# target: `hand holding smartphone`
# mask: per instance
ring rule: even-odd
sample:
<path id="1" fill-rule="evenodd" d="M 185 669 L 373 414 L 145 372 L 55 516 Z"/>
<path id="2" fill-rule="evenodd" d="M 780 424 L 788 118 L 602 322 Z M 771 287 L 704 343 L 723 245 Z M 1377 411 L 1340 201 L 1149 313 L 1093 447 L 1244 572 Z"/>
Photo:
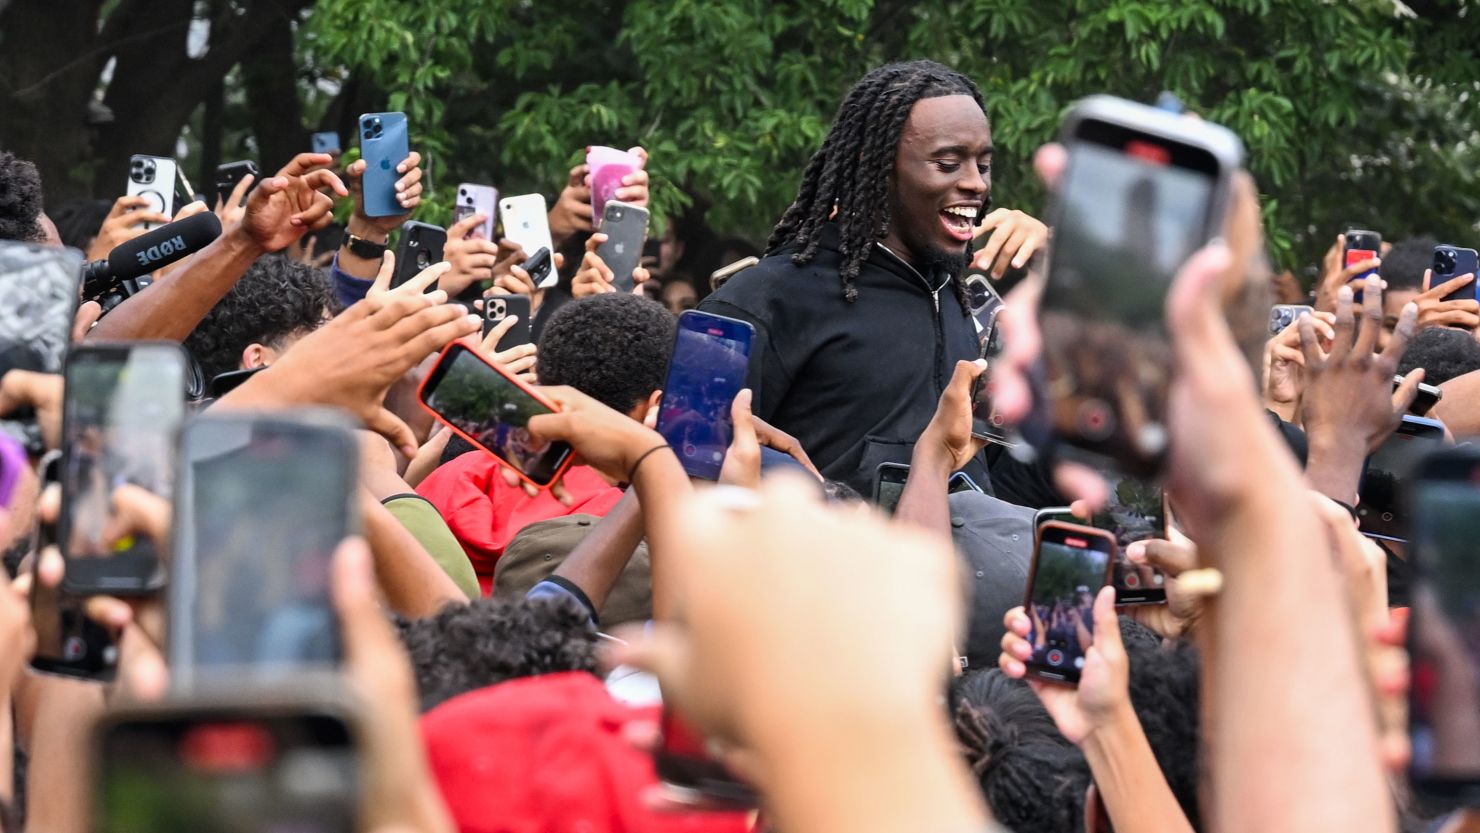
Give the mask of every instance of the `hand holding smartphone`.
<path id="1" fill-rule="evenodd" d="M 717 481 L 733 432 L 730 411 L 734 398 L 745 386 L 754 331 L 750 323 L 689 309 L 679 316 L 677 334 L 660 405 L 657 430 L 677 453 L 686 472 L 692 477 Z"/>
<path id="2" fill-rule="evenodd" d="M 64 373 L 62 505 L 58 528 L 60 549 L 66 561 L 64 588 L 71 594 L 147 594 L 164 584 L 164 572 L 155 541 L 130 536 L 110 541 L 110 527 L 114 526 L 113 491 L 122 484 L 134 484 L 161 498 L 170 499 L 174 483 L 176 433 L 184 418 L 185 356 L 176 344 L 142 342 L 129 344 L 89 344 L 73 348 Z"/>
<path id="3" fill-rule="evenodd" d="M 385 112 L 362 114 L 359 119 L 362 158 L 366 164 L 362 182 L 364 212 L 367 217 L 399 216 L 408 212 L 398 202 L 395 184 L 402 175 L 395 168 L 410 155 L 407 119 L 403 112 Z"/>
<path id="4" fill-rule="evenodd" d="M 635 172 L 641 165 L 641 159 L 634 154 L 614 148 L 602 146 L 594 146 L 587 149 L 586 162 L 590 172 L 591 201 L 597 228 L 604 228 L 605 205 L 616 198 L 616 193 L 622 186 L 621 182 L 624 177 Z"/>
<path id="5" fill-rule="evenodd" d="M 528 296 L 520 295 L 487 296 L 483 301 L 484 320 L 482 333 L 485 337 L 501 322 L 512 315 L 518 319 L 500 339 L 494 349 L 494 353 L 501 353 L 514 347 L 532 342 L 530 322 L 530 313 L 531 301 Z"/>
<path id="6" fill-rule="evenodd" d="M 525 481 L 538 488 L 550 488 L 573 462 L 574 452 L 567 443 L 536 440 L 528 431 L 528 422 L 533 416 L 558 412 L 558 406 L 462 343 L 454 342 L 447 347 L 423 382 L 417 397 L 430 412 L 469 442 L 498 458 Z"/>
<path id="7" fill-rule="evenodd" d="M 126 192 L 127 196 L 141 196 L 150 202 L 143 209 L 173 217 L 177 207 L 176 193 L 179 176 L 178 163 L 173 158 L 136 154 L 130 157 L 130 172 Z M 148 231 L 160 227 L 160 223 L 143 223 L 140 227 Z"/>
<path id="8" fill-rule="evenodd" d="M 447 235 L 446 230 L 434 225 L 417 221 L 407 221 L 402 225 L 400 238 L 397 245 L 395 271 L 390 284 L 391 289 L 401 286 L 429 267 L 443 260 Z M 427 290 L 435 290 L 438 285 L 434 282 Z"/>
<path id="9" fill-rule="evenodd" d="M 1173 364 L 1165 320 L 1165 297 L 1174 277 L 1192 254 L 1222 232 L 1233 177 L 1244 153 L 1237 137 L 1223 127 L 1107 96 L 1094 96 L 1075 106 L 1061 132 L 1069 157 L 1055 200 L 1050 272 L 1044 288 L 1041 316 L 1047 386 L 1055 395 L 1034 414 L 1033 436 L 1057 435 L 1065 446 L 1101 463 L 1107 459 L 1127 474 L 1153 476 L 1166 461 L 1169 433 L 1164 420 Z"/>
<path id="10" fill-rule="evenodd" d="M 533 257 L 541 248 L 553 253 L 555 248 L 548 223 L 548 211 L 545 199 L 542 195 L 536 193 L 503 198 L 498 205 L 504 238 L 520 246 L 526 254 Z M 551 268 L 544 278 L 536 278 L 536 288 L 548 288 L 558 283 L 558 274 Z"/>
<path id="11" fill-rule="evenodd" d="M 1473 249 L 1444 244 L 1434 248 L 1431 263 L 1430 287 L 1436 287 L 1457 277 L 1468 274 L 1480 279 L 1480 253 Z M 1470 282 L 1446 295 L 1442 301 L 1477 300 L 1476 280 L 1472 278 Z"/>
<path id="12" fill-rule="evenodd" d="M 1028 639 L 1034 650 L 1025 664 L 1028 675 L 1074 685 L 1079 681 L 1086 654 L 1094 639 L 1094 598 L 1110 579 L 1110 570 L 1116 548 L 1114 538 L 1108 533 L 1091 527 L 1048 521 L 1039 527 L 1024 606 L 1031 625 Z"/>
<path id="13" fill-rule="evenodd" d="M 491 241 L 495 239 L 495 232 L 498 203 L 498 190 L 492 186 L 464 182 L 459 185 L 454 211 L 454 224 L 474 214 L 482 214 L 485 218 L 484 222 L 468 235 Z"/>
<path id="14" fill-rule="evenodd" d="M 649 213 L 645 208 L 613 200 L 605 204 L 601 232 L 608 238 L 598 247 L 597 254 L 613 274 L 613 286 L 620 292 L 631 292 L 634 286 L 633 272 L 640 264 L 643 246 L 647 233 Z"/>

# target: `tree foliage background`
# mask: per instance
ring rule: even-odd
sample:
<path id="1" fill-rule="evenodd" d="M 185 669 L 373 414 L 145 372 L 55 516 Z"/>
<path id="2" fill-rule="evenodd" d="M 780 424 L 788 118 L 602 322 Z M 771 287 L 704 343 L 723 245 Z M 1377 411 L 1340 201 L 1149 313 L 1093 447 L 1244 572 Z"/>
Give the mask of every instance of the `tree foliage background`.
<path id="1" fill-rule="evenodd" d="M 1146 101 L 1169 89 L 1195 110 L 1241 134 L 1261 190 L 1273 254 L 1288 267 L 1311 265 L 1346 223 L 1377 228 L 1390 240 L 1420 231 L 1474 246 L 1480 210 L 1480 8 L 1461 0 L 710 0 L 0 0 L 0 145 L 42 164 L 49 200 L 119 194 L 129 153 L 183 154 L 198 187 L 218 162 L 251 157 L 273 170 L 319 129 L 336 129 L 350 148 L 359 112 L 400 109 L 410 115 L 415 146 L 430 152 L 433 193 L 424 218 L 445 221 L 457 181 L 491 182 L 510 194 L 538 190 L 552 196 L 587 144 L 644 145 L 651 151 L 658 213 L 706 219 L 711 228 L 761 239 L 794 193 L 801 169 L 825 133 L 841 95 L 863 71 L 888 60 L 929 56 L 973 76 L 985 93 L 1000 158 L 994 166 L 995 203 L 1041 211 L 1043 195 L 1028 166 L 1033 149 L 1053 136 L 1065 108 L 1082 95 L 1104 91 Z"/>

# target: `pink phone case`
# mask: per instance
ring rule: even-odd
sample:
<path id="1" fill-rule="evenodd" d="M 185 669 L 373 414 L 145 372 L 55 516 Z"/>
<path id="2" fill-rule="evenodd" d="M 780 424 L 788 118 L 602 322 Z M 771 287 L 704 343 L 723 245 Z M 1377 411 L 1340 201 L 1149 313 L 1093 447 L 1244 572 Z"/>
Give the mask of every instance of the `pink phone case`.
<path id="1" fill-rule="evenodd" d="M 637 156 L 629 152 L 603 146 L 594 146 L 587 149 L 586 163 L 590 169 L 593 216 L 598 227 L 607 201 L 616 199 L 616 192 L 622 187 L 621 180 L 638 169 L 641 161 Z"/>

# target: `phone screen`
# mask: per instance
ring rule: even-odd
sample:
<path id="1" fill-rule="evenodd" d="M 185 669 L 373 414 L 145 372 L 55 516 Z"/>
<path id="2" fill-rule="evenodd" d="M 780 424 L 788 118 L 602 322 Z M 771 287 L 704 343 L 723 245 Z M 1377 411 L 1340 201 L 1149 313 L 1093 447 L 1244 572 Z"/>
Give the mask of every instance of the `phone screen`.
<path id="1" fill-rule="evenodd" d="M 471 442 L 499 458 L 536 484 L 542 486 L 553 483 L 573 452 L 566 443 L 535 440 L 526 429 L 531 417 L 555 412 L 516 383 L 496 370 L 474 352 L 460 344 L 452 344 L 424 383 L 421 400 L 436 414 Z"/>
<path id="2" fill-rule="evenodd" d="M 183 433 L 181 499 L 176 504 L 173 574 L 169 589 L 171 666 L 174 680 L 188 685 L 201 673 L 246 669 L 256 676 L 272 676 L 305 667 L 336 665 L 342 655 L 337 620 L 331 605 L 329 581 L 333 551 L 354 529 L 350 506 L 356 483 L 358 449 L 349 429 L 331 425 L 262 417 L 205 415 L 192 422 Z"/>
<path id="3" fill-rule="evenodd" d="M 1041 528 L 1030 584 L 1027 611 L 1032 624 L 1029 637 L 1034 652 L 1026 664 L 1030 672 L 1053 679 L 1077 682 L 1084 663 L 1084 657 L 1093 640 L 1093 599 L 1106 582 L 1112 542 L 1104 536 L 1066 526 L 1050 524 Z"/>
<path id="4" fill-rule="evenodd" d="M 225 714 L 213 719 L 141 719 L 108 725 L 101 732 L 93 828 L 104 833 L 157 833 L 161 831 L 291 831 L 295 833 L 352 833 L 356 828 L 359 770 L 351 730 L 337 717 L 319 714 L 261 717 Z"/>
<path id="5" fill-rule="evenodd" d="M 61 551 L 67 560 L 66 585 L 75 591 L 136 592 L 156 587 L 163 581 L 156 546 L 147 539 L 128 536 L 111 543 L 106 537 L 114 519 L 112 498 L 115 488 L 132 484 L 169 501 L 173 493 L 176 435 L 184 416 L 185 359 L 177 346 L 161 344 L 138 344 L 130 346 L 80 347 L 71 354 L 65 370 L 63 496 L 59 528 Z"/>
<path id="6" fill-rule="evenodd" d="M 1093 518 L 1092 525 L 1114 535 L 1117 545 L 1117 554 L 1112 571 L 1112 582 L 1117 592 L 1117 604 L 1158 603 L 1165 600 L 1164 575 L 1153 567 L 1131 563 L 1123 554 L 1129 543 L 1166 536 L 1166 519 L 1162 483 L 1104 473 L 1109 485 L 1107 505 Z"/>
<path id="7" fill-rule="evenodd" d="M 1428 453 L 1442 446 L 1443 428 L 1436 423 L 1405 416 L 1400 428 L 1386 439 L 1368 458 L 1359 491 L 1358 514 L 1361 532 L 1373 537 L 1401 542 L 1407 540 L 1408 530 L 1402 499 L 1408 487 L 1408 479 L 1418 460 Z"/>
<path id="8" fill-rule="evenodd" d="M 887 514 L 893 515 L 901 499 L 909 473 L 909 466 L 897 464 L 883 464 L 877 469 L 874 499 L 874 503 Z"/>
<path id="9" fill-rule="evenodd" d="M 730 413 L 735 396 L 744 388 L 754 330 L 748 323 L 691 310 L 680 315 L 675 346 L 669 367 L 656 429 L 676 451 L 687 473 L 693 477 L 717 480 L 732 433 Z"/>
<path id="10" fill-rule="evenodd" d="M 1475 558 L 1476 541 L 1480 541 L 1480 490 L 1473 479 L 1480 473 L 1480 464 L 1471 453 L 1454 481 L 1418 479 L 1413 495 L 1414 544 L 1409 553 L 1413 572 L 1411 616 L 1408 627 L 1408 647 L 1413 670 L 1410 695 L 1411 771 L 1415 781 L 1442 792 L 1464 791 L 1471 802 L 1480 797 L 1480 561 Z"/>
<path id="11" fill-rule="evenodd" d="M 83 255 L 76 250 L 51 247 L 14 241 L 0 241 L 0 375 L 13 368 L 53 373 L 61 372 L 77 304 Z M 0 418 L 0 429 L 23 443 L 31 453 L 39 455 L 45 448 L 33 414 L 28 410 Z"/>
<path id="12" fill-rule="evenodd" d="M 1101 121 L 1085 120 L 1071 142 L 1068 166 L 1058 200 L 1050 276 L 1045 286 L 1042 318 L 1048 387 L 1059 392 L 1048 406 L 1055 433 L 1088 452 L 1113 458 L 1136 473 L 1154 474 L 1166 451 L 1168 434 L 1162 423 L 1173 362 L 1165 325 L 1164 303 L 1169 286 L 1183 263 L 1209 239 L 1220 165 L 1210 152 Z"/>

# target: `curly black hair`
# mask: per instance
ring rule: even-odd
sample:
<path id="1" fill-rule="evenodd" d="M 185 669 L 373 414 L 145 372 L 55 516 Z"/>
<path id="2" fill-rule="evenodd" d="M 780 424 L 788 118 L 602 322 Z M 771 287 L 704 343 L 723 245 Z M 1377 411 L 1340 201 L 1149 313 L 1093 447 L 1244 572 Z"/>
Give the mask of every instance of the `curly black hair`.
<path id="1" fill-rule="evenodd" d="M 455 696 L 512 679 L 568 671 L 596 672 L 596 632 L 587 612 L 573 600 L 552 597 L 476 600 L 469 604 L 450 605 L 432 617 L 399 623 L 402 638 L 411 659 L 424 712 Z"/>
<path id="2" fill-rule="evenodd" d="M 288 336 L 316 329 L 326 321 L 326 309 L 331 316 L 339 307 L 330 281 L 323 271 L 280 255 L 270 255 L 258 259 L 237 283 L 207 315 L 183 343 L 200 365 L 206 381 L 239 368 L 243 351 L 253 343 L 278 348 Z"/>
<path id="3" fill-rule="evenodd" d="M 954 95 L 969 95 L 986 111 L 979 88 L 967 77 L 937 62 L 921 60 L 888 64 L 866 74 L 846 96 L 823 143 L 806 167 L 797 197 L 772 232 L 767 245 L 768 255 L 788 246 L 797 248 L 791 259 L 797 265 L 809 264 L 816 255 L 823 226 L 834 221 L 840 234 L 842 295 L 850 302 L 858 298 L 854 282 L 877 241 L 884 237 L 891 219 L 888 196 L 902 130 L 914 105 L 922 99 Z M 969 309 L 961 281 L 954 281 L 962 309 Z"/>
<path id="4" fill-rule="evenodd" d="M 1010 830 L 1073 831 L 1081 830 L 1086 789 L 1091 780 L 1088 765 L 1081 751 L 1062 736 L 1040 700 L 1024 681 L 1008 678 L 997 668 L 969 672 L 953 682 L 950 699 L 955 730 L 970 768 L 995 819 Z"/>
<path id="5" fill-rule="evenodd" d="M 538 342 L 538 375 L 541 385 L 568 385 L 620 412 L 629 413 L 663 386 L 676 328 L 675 319 L 661 304 L 632 293 L 606 293 L 569 302 L 560 308 L 546 324 Z"/>
<path id="6" fill-rule="evenodd" d="M 13 240 L 31 242 L 40 242 L 46 236 L 40 220 L 43 209 L 42 185 L 39 173 L 33 163 L 18 158 L 9 152 L 0 152 L 0 240 Z"/>
<path id="7" fill-rule="evenodd" d="M 1405 375 L 1412 370 L 1420 367 L 1425 370 L 1424 383 L 1432 385 L 1440 385 L 1457 377 L 1480 369 L 1480 347 L 1471 331 L 1444 327 L 1427 327 L 1416 334 L 1409 343 L 1398 366 L 1398 372 Z"/>
<path id="8" fill-rule="evenodd" d="M 1199 656 L 1195 648 L 1185 641 L 1165 641 L 1156 633 L 1127 617 L 1120 617 L 1120 628 L 1129 666 L 1129 692 L 1132 705 L 1165 779 L 1194 830 L 1202 829 L 1198 796 L 1198 756 L 1200 725 Z"/>

